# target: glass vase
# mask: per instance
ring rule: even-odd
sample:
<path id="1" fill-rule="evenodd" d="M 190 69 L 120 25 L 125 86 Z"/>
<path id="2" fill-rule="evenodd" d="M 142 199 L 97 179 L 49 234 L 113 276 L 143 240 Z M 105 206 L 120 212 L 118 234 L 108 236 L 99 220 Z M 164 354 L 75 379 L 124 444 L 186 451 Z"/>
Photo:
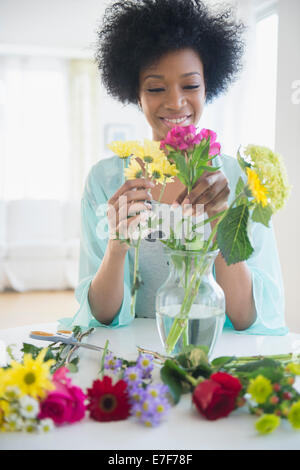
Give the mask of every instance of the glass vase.
<path id="1" fill-rule="evenodd" d="M 215 280 L 212 271 L 213 265 L 219 250 L 206 253 L 199 251 L 177 251 L 165 247 L 169 266 L 169 275 L 165 282 L 158 290 L 156 296 L 156 318 L 159 335 L 167 355 L 174 355 L 179 353 L 188 345 L 206 346 L 209 358 L 222 331 L 225 319 L 225 299 L 224 292 Z"/>

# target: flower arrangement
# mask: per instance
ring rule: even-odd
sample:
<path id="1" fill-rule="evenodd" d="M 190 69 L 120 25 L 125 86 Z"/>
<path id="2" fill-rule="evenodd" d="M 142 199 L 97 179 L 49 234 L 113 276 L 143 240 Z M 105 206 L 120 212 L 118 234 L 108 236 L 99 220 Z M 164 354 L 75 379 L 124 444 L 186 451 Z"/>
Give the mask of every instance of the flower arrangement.
<path id="1" fill-rule="evenodd" d="M 199 223 L 194 223 L 192 217 L 188 217 L 188 228 L 183 239 L 171 229 L 169 238 L 160 242 L 175 252 L 171 260 L 175 263 L 182 263 L 182 259 L 176 259 L 175 250 L 192 251 L 202 255 L 193 258 L 193 270 L 190 256 L 185 256 L 182 272 L 185 279 L 185 295 L 179 312 L 175 318 L 165 343 L 167 355 L 173 352 L 178 341 L 187 330 L 189 314 L 208 265 L 206 254 L 219 250 L 228 265 L 247 260 L 253 252 L 249 234 L 250 222 L 261 223 L 268 227 L 272 215 L 284 206 L 290 191 L 285 168 L 282 157 L 265 147 L 249 145 L 245 148 L 243 157 L 238 150 L 237 160 L 243 173 L 237 183 L 233 200 L 228 208 L 211 217 L 204 219 Z M 129 166 L 124 170 L 126 179 L 146 177 L 162 185 L 159 201 L 160 202 L 167 183 L 172 181 L 175 175 L 186 187 L 187 197 L 204 172 L 214 172 L 220 168 L 212 166 L 212 160 L 220 154 L 221 146 L 217 141 L 217 134 L 211 130 L 203 129 L 198 133 L 194 125 L 184 127 L 174 126 L 163 141 L 157 142 L 145 140 L 143 146 L 137 142 L 114 142 L 109 146 L 120 158 L 129 159 Z M 142 281 L 138 271 L 139 246 L 145 227 L 140 223 L 136 248 L 131 310 L 133 316 L 137 290 Z M 214 226 L 207 241 L 197 231 L 198 227 L 214 221 Z"/>
<path id="2" fill-rule="evenodd" d="M 101 422 L 135 419 L 145 427 L 155 427 L 166 421 L 171 409 L 180 401 L 182 394 L 190 394 L 193 410 L 203 418 L 212 421 L 228 417 L 233 412 L 238 409 L 249 413 L 257 418 L 254 424 L 256 431 L 260 434 L 269 434 L 279 427 L 281 421 L 286 420 L 294 430 L 300 430 L 300 394 L 297 388 L 296 380 L 300 373 L 299 355 L 289 354 L 272 356 L 232 357 L 218 357 L 210 362 L 207 355 L 207 348 L 200 346 L 189 346 L 182 352 L 174 357 L 163 356 L 139 347 L 137 359 L 132 361 L 117 357 L 109 350 L 107 340 L 102 355 L 98 376 L 86 391 L 73 384 L 68 367 L 70 363 L 66 363 L 57 368 L 56 359 L 47 359 L 53 354 L 50 348 L 37 348 L 26 343 L 26 347 L 32 346 L 32 353 L 24 353 L 21 360 L 12 359 L 8 366 L 0 368 L 0 431 L 5 432 L 48 432 L 56 427 L 78 423 L 86 417 Z"/>

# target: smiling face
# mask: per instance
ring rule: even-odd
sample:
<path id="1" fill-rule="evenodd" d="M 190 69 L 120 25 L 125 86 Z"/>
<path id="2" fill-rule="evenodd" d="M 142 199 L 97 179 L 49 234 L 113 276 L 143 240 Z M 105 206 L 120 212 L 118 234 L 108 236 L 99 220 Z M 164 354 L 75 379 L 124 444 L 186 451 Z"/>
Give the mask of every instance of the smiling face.
<path id="1" fill-rule="evenodd" d="M 148 122 L 152 128 L 154 140 L 161 140 L 166 137 L 169 130 L 175 125 L 186 126 L 192 124 L 196 126 L 200 119 L 203 112 L 205 101 L 205 88 L 203 64 L 197 53 L 190 49 L 181 49 L 181 50 L 165 54 L 156 62 L 150 66 L 143 69 L 140 74 L 139 100 L 143 111 Z"/>

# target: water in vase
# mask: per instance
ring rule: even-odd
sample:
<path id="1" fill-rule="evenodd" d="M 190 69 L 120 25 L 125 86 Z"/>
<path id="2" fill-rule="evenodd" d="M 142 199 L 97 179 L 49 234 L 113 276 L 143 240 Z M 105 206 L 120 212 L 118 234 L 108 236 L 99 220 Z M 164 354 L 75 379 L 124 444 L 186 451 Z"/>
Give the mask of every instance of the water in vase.
<path id="1" fill-rule="evenodd" d="M 176 354 L 180 353 L 185 345 L 206 345 L 209 351 L 208 354 L 209 358 L 222 331 L 225 319 L 225 311 L 215 307 L 210 307 L 206 305 L 194 304 L 191 308 L 186 324 L 187 325 L 182 335 L 179 339 L 171 354 Z M 166 350 L 166 340 L 176 316 L 180 312 L 181 305 L 174 305 L 172 306 L 166 306 L 156 313 L 156 318 L 159 334 L 163 345 Z"/>

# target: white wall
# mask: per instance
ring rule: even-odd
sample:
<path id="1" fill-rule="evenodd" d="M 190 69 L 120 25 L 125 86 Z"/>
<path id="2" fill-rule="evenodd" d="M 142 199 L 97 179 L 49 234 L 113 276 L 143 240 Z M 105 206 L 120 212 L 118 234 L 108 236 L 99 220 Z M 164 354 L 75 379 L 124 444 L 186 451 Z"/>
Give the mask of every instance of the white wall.
<path id="1" fill-rule="evenodd" d="M 40 47 L 60 50 L 77 51 L 78 54 L 91 55 L 92 45 L 96 38 L 95 31 L 97 20 L 102 15 L 106 2 L 102 0 L 7 0 L 0 0 L 0 41 L 1 47 L 6 46 L 10 47 L 23 45 L 25 47 Z"/>
<path id="2" fill-rule="evenodd" d="M 300 0 L 279 0 L 279 38 L 278 61 L 277 94 L 276 127 L 276 151 L 282 154 L 286 163 L 290 181 L 293 187 L 290 199 L 285 209 L 275 216 L 275 226 L 284 277 L 286 296 L 286 315 L 288 326 L 294 331 L 300 333 L 300 311 L 299 307 L 300 295 L 300 226 L 299 215 L 300 187 L 299 183 L 300 167 Z M 299 89 L 298 94 L 292 87 L 295 81 L 299 81 Z"/>

